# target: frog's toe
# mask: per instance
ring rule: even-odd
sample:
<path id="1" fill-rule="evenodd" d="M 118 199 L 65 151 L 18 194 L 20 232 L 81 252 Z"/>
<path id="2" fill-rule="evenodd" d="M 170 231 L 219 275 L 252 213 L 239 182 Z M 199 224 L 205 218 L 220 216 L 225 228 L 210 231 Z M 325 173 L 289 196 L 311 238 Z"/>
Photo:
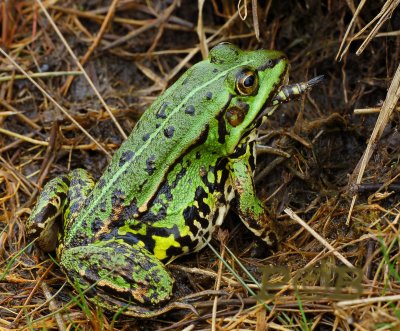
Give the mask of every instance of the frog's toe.
<path id="1" fill-rule="evenodd" d="M 80 286 L 90 300 L 109 310 L 116 311 L 122 309 L 141 316 L 141 311 L 146 312 L 148 307 L 158 307 L 171 298 L 174 280 L 164 266 L 157 258 L 144 248 L 138 245 L 129 245 L 117 239 L 105 242 L 97 242 L 89 245 L 69 248 L 63 251 L 61 258 L 61 265 L 71 283 Z"/>

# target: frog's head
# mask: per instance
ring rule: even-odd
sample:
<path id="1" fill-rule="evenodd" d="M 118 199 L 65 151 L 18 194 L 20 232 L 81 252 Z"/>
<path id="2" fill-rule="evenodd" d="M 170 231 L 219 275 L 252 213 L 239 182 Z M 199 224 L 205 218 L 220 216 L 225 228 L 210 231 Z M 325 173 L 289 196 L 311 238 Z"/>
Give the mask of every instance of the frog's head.
<path id="1" fill-rule="evenodd" d="M 287 58 L 282 52 L 269 50 L 243 51 L 234 45 L 229 43 L 222 43 L 213 48 L 210 52 L 209 57 L 210 63 L 228 68 L 230 68 L 224 79 L 224 89 L 229 92 L 229 102 L 226 103 L 226 110 L 224 113 L 224 120 L 228 134 L 226 135 L 225 144 L 226 152 L 231 153 L 240 141 L 257 123 L 261 113 L 268 109 L 270 113 L 277 106 L 272 106 L 272 101 L 283 85 L 287 83 L 288 79 L 289 62 Z"/>

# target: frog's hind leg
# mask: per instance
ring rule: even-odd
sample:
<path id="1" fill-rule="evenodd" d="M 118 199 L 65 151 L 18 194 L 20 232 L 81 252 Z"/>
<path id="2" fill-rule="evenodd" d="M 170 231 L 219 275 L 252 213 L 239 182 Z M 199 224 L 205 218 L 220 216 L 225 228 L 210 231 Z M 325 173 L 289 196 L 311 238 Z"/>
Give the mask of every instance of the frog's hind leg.
<path id="1" fill-rule="evenodd" d="M 30 238 L 37 238 L 36 243 L 43 251 L 48 252 L 54 251 L 57 245 L 60 228 L 66 228 L 68 224 L 76 215 L 81 208 L 87 196 L 92 189 L 94 185 L 93 179 L 89 173 L 82 169 L 77 169 L 65 175 L 54 178 L 45 185 L 27 222 L 27 233 Z M 61 213 L 63 216 L 63 225 L 61 219 Z"/>
<path id="2" fill-rule="evenodd" d="M 69 282 L 80 288 L 89 299 L 97 305 L 112 311 L 121 311 L 125 314 L 140 317 L 152 317 L 160 314 L 179 305 L 165 304 L 172 296 L 174 280 L 161 261 L 140 244 L 136 243 L 127 243 L 120 239 L 112 239 L 108 241 L 100 241 L 84 246 L 72 247 L 64 250 L 61 256 L 61 266 L 67 275 Z"/>

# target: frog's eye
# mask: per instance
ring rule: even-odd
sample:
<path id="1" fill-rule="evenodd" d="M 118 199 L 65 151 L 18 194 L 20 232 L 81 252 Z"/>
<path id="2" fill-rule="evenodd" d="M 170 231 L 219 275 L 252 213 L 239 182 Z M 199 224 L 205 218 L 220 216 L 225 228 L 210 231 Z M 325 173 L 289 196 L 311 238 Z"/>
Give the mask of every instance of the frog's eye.
<path id="1" fill-rule="evenodd" d="M 237 75 L 236 84 L 236 91 L 241 95 L 255 95 L 258 89 L 258 77 L 257 72 L 252 70 L 247 69 L 242 71 Z"/>

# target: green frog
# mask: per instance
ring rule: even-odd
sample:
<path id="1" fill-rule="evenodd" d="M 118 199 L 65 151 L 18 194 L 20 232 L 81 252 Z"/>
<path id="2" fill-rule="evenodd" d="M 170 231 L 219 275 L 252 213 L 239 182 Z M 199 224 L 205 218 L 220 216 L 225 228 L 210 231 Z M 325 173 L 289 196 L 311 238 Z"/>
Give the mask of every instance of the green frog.
<path id="1" fill-rule="evenodd" d="M 152 317 L 179 306 L 178 302 L 170 302 L 174 289 L 174 280 L 165 265 L 181 255 L 201 250 L 210 240 L 213 232 L 222 223 L 230 208 L 236 212 L 247 227 L 270 246 L 278 241 L 278 226 L 268 218 L 264 205 L 256 196 L 253 178 L 256 163 L 255 146 L 258 126 L 279 104 L 302 95 L 318 82 L 319 78 L 306 82 L 287 86 L 289 65 L 287 57 L 281 52 L 269 50 L 244 51 L 229 43 L 222 43 L 211 49 L 208 59 L 194 65 L 156 100 L 142 116 L 128 138 L 116 152 L 104 173 L 96 183 L 87 171 L 79 169 L 53 179 L 46 184 L 27 223 L 27 232 L 44 252 L 55 251 L 61 267 L 70 283 L 81 288 L 92 302 L 111 311 L 121 311 L 129 316 Z"/>

